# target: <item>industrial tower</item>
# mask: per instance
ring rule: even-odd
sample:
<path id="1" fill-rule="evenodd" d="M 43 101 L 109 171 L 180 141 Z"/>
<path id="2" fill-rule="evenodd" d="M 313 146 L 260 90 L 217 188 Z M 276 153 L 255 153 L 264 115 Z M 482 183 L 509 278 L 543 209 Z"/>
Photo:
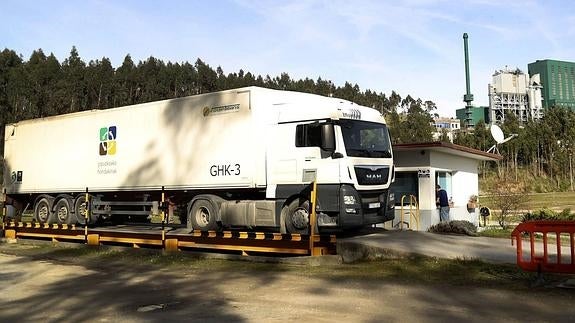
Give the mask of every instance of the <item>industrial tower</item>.
<path id="1" fill-rule="evenodd" d="M 470 77 L 469 68 L 468 45 L 468 37 L 467 33 L 463 33 L 464 47 L 465 64 L 466 84 L 466 93 L 463 97 L 463 100 L 466 104 L 466 109 L 465 120 L 464 125 L 467 130 L 473 127 L 472 120 L 472 107 L 473 95 L 470 90 Z"/>

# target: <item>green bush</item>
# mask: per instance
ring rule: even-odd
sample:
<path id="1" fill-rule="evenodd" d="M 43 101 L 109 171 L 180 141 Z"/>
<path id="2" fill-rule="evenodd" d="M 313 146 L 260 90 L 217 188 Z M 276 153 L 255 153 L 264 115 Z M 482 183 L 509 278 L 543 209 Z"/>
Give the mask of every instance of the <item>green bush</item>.
<path id="1" fill-rule="evenodd" d="M 569 208 L 564 209 L 559 213 L 547 208 L 544 208 L 537 211 L 532 212 L 534 213 L 529 212 L 523 215 L 522 222 L 531 221 L 575 221 L 575 214 L 571 213 L 571 209 Z"/>
<path id="2" fill-rule="evenodd" d="M 441 222 L 435 225 L 431 226 L 428 230 L 429 232 L 438 233 L 448 233 L 463 234 L 471 236 L 477 236 L 477 227 L 472 223 L 468 221 L 458 220 L 446 222 Z"/>

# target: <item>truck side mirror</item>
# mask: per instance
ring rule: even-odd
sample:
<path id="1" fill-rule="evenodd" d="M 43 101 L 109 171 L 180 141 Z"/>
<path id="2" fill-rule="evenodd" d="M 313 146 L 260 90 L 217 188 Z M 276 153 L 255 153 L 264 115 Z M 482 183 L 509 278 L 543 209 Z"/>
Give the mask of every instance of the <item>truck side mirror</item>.
<path id="1" fill-rule="evenodd" d="M 326 123 L 321 125 L 321 149 L 330 152 L 334 152 L 335 150 L 335 138 L 334 125 L 329 123 Z"/>

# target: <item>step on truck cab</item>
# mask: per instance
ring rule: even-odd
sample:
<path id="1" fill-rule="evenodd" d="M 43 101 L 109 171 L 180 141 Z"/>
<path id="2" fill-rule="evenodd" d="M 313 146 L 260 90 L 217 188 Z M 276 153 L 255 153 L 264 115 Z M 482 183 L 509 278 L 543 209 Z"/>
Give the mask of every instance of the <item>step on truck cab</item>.
<path id="1" fill-rule="evenodd" d="M 237 89 L 103 110 L 94 110 L 18 122 L 6 126 L 4 148 L 4 175 L 5 199 L 14 213 L 31 210 L 35 220 L 42 223 L 95 224 L 110 221 L 148 221 L 162 209 L 186 223 L 190 229 L 211 230 L 226 228 L 268 228 L 290 233 L 309 233 L 310 183 L 317 182 L 317 223 L 320 230 L 344 230 L 392 220 L 394 216 L 394 196 L 388 189 L 394 178 L 393 158 L 389 133 L 384 118 L 378 111 L 340 99 L 305 93 L 248 87 Z"/>

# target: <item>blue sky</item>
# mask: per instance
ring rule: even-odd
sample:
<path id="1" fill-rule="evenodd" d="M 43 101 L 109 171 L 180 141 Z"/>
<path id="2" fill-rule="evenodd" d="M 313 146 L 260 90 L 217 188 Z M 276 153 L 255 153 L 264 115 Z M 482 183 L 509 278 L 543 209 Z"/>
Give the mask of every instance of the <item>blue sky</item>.
<path id="1" fill-rule="evenodd" d="M 539 59 L 575 60 L 575 0 L 534 1 L 498 0 L 372 0 L 302 0 L 298 1 L 262 0 L 115 1 L 101 0 L 67 1 L 49 0 L 2 0 L 0 15 L 0 47 L 15 50 L 27 60 L 34 49 L 41 48 L 47 53 L 53 52 L 61 61 L 68 57 L 71 47 L 75 45 L 84 61 L 109 57 L 115 67 L 120 65 L 128 52 L 136 62 L 152 56 L 171 62 L 195 61 L 198 57 L 213 67 L 221 66 L 226 74 L 241 69 L 257 74 L 275 76 L 285 71 L 293 78 L 331 79 L 337 86 L 347 82 L 388 94 L 393 90 L 404 96 L 409 95 L 436 102 L 441 116 L 455 116 L 455 109 L 463 107 L 462 97 L 465 90 L 464 60 L 462 35 L 466 31 L 469 35 L 472 88 L 476 105 L 488 104 L 487 86 L 494 71 L 505 67 L 527 69 L 527 64 Z"/>

